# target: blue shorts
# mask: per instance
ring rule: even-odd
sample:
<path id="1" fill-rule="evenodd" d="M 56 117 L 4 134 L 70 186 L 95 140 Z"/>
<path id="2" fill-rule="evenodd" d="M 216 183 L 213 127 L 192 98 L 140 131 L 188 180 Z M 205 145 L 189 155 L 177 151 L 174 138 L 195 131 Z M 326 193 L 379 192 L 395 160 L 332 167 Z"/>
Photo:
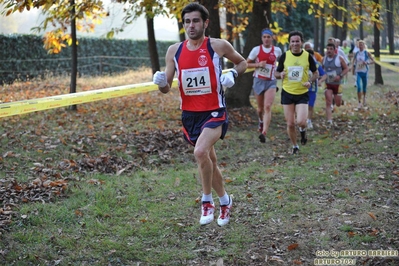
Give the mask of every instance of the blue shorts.
<path id="1" fill-rule="evenodd" d="M 309 97 L 309 105 L 310 107 L 314 107 L 317 95 L 317 91 L 310 91 L 309 89 L 308 93 Z"/>
<path id="2" fill-rule="evenodd" d="M 217 110 L 212 111 L 198 112 L 183 111 L 182 116 L 183 132 L 185 140 L 192 145 L 195 146 L 198 138 L 202 132 L 203 128 L 216 128 L 222 125 L 222 131 L 220 139 L 223 139 L 227 131 L 228 127 L 228 117 L 226 109 L 222 108 Z"/>
<path id="3" fill-rule="evenodd" d="M 308 104 L 309 100 L 309 96 L 308 92 L 298 95 L 291 94 L 282 89 L 281 96 L 281 103 L 282 105 L 286 105 L 295 104 L 293 105 L 302 104 Z"/>

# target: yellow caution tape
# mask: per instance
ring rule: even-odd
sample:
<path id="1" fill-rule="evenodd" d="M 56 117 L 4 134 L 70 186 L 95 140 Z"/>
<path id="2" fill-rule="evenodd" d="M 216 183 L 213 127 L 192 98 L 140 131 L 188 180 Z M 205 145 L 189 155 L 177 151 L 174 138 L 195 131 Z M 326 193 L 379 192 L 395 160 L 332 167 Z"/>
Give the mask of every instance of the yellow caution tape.
<path id="1" fill-rule="evenodd" d="M 134 84 L 88 91 L 66 94 L 41 98 L 0 104 L 0 118 L 9 116 L 18 115 L 39 111 L 56 108 L 80 104 L 114 98 L 158 90 L 158 86 L 151 82 L 146 83 Z M 173 81 L 172 86 L 177 86 L 177 80 L 176 77 Z M 222 71 L 225 73 L 229 71 L 229 69 L 227 69 Z M 253 71 L 253 69 L 249 69 L 245 72 Z"/>
<path id="2" fill-rule="evenodd" d="M 376 64 L 380 65 L 380 66 L 391 70 L 399 73 L 399 67 L 398 67 L 386 62 L 383 62 L 379 59 L 381 58 L 376 57 L 375 60 L 374 60 Z"/>
<path id="3" fill-rule="evenodd" d="M 4 117 L 29 113 L 44 110 L 80 104 L 102 100 L 112 98 L 120 97 L 135 94 L 148 92 L 158 90 L 158 86 L 151 82 L 127 85 L 96 90 L 73 93 L 47 97 L 36 99 L 19 101 L 0 104 L 0 117 Z M 177 79 L 174 79 L 173 85 L 177 84 Z"/>

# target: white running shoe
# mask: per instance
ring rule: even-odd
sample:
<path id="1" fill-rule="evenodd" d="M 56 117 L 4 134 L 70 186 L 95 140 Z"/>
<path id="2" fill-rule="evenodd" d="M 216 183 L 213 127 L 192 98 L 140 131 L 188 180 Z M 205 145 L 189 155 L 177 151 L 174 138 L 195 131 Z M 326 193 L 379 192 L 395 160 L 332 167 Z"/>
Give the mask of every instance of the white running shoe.
<path id="1" fill-rule="evenodd" d="M 201 206 L 202 212 L 202 214 L 200 219 L 200 223 L 201 225 L 205 225 L 211 223 L 214 219 L 214 214 L 215 208 L 214 204 L 213 204 L 209 202 L 202 202 L 202 208 Z"/>
<path id="2" fill-rule="evenodd" d="M 308 119 L 307 122 L 307 129 L 313 129 L 312 121 Z"/>
<path id="3" fill-rule="evenodd" d="M 230 217 L 230 213 L 232 206 L 232 198 L 233 197 L 229 196 L 229 203 L 228 205 L 224 205 L 220 206 L 220 214 L 217 220 L 217 222 L 219 226 L 223 226 L 227 224 L 228 224 Z"/>

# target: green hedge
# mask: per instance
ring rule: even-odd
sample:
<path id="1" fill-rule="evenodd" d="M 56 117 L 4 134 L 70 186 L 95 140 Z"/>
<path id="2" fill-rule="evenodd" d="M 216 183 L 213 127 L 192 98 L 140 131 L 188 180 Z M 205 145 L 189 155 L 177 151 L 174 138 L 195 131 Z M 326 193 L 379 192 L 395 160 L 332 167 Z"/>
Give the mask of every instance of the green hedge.
<path id="1" fill-rule="evenodd" d="M 24 80 L 37 77 L 44 77 L 49 74 L 58 75 L 69 74 L 71 69 L 71 47 L 66 47 L 58 54 L 48 54 L 43 47 L 43 41 L 41 36 L 33 35 L 0 35 L 0 69 L 0 84 L 11 83 L 15 80 Z M 136 69 L 143 66 L 147 67 L 151 67 L 148 48 L 146 40 L 109 39 L 99 38 L 78 38 L 78 69 L 79 75 L 97 75 L 118 73 L 131 69 Z M 164 56 L 168 48 L 173 42 L 161 41 L 157 43 L 158 49 L 158 54 L 161 56 L 159 64 L 164 65 Z"/>

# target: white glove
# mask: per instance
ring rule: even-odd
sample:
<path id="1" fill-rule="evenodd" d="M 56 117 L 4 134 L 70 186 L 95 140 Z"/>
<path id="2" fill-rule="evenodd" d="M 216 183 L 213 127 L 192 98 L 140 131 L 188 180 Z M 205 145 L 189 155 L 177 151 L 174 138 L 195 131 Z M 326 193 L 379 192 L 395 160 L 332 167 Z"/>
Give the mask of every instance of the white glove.
<path id="1" fill-rule="evenodd" d="M 167 82 L 166 74 L 167 73 L 158 71 L 154 74 L 153 79 L 153 83 L 157 85 L 162 88 L 167 86 L 168 83 Z"/>
<path id="2" fill-rule="evenodd" d="M 235 83 L 235 73 L 238 73 L 234 70 L 232 70 L 227 73 L 222 75 L 221 74 L 220 80 L 221 84 L 226 87 L 228 88 L 232 87 Z"/>

